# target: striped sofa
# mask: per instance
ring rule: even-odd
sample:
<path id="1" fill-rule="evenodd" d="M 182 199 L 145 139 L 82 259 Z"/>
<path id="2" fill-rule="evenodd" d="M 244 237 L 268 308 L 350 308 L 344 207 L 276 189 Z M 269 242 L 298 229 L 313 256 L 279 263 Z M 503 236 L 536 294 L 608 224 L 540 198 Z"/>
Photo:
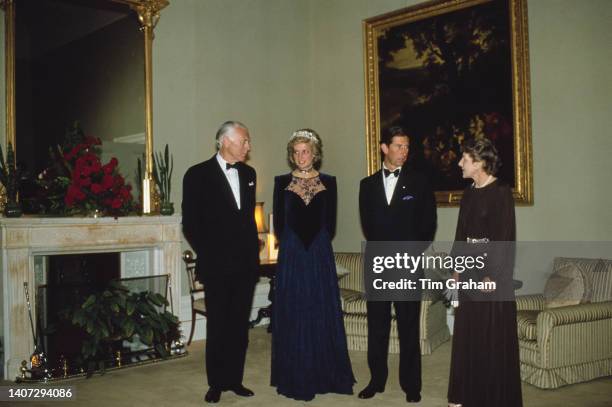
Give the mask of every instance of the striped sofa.
<path id="1" fill-rule="evenodd" d="M 367 321 L 366 302 L 363 297 L 364 295 L 362 258 L 360 253 L 335 253 L 335 259 L 339 269 L 344 268 L 350 272 L 339 281 L 345 328 L 349 350 L 367 351 Z M 421 353 L 425 355 L 432 353 L 434 349 L 449 339 L 450 335 L 446 320 L 447 316 L 447 310 L 441 298 L 441 292 L 428 295 L 424 301 L 423 299 L 420 316 L 420 341 Z M 399 346 L 397 329 L 393 306 L 392 309 L 392 322 L 389 347 L 389 353 L 399 353 Z"/>
<path id="2" fill-rule="evenodd" d="M 517 316 L 522 380 L 539 388 L 550 389 L 612 375 L 612 260 L 577 258 L 555 258 L 553 265 L 553 273 L 543 294 L 521 296 L 517 297 Z M 565 296 L 561 302 L 547 294 L 555 277 L 564 285 Z M 570 282 L 569 276 L 575 276 Z"/>

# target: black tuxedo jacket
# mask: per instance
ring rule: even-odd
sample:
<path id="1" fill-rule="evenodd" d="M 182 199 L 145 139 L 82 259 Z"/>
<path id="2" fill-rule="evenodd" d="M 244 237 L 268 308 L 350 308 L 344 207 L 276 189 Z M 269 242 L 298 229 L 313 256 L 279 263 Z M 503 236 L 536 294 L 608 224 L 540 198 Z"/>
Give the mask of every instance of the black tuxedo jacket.
<path id="1" fill-rule="evenodd" d="M 362 180 L 360 185 L 359 202 L 361 223 L 364 235 L 367 241 L 433 241 L 437 225 L 436 203 L 433 191 L 425 176 L 408 168 L 402 167 L 390 204 L 387 203 L 381 170 Z"/>
<path id="2" fill-rule="evenodd" d="M 215 156 L 188 169 L 183 180 L 182 222 L 184 235 L 197 254 L 196 265 L 196 273 L 200 281 L 204 283 L 216 279 L 236 276 L 257 279 L 259 259 L 259 240 L 254 216 L 256 189 L 256 173 L 253 168 L 243 163 L 239 163 L 237 168 L 239 177 L 241 209 L 237 207 L 230 185 Z"/>

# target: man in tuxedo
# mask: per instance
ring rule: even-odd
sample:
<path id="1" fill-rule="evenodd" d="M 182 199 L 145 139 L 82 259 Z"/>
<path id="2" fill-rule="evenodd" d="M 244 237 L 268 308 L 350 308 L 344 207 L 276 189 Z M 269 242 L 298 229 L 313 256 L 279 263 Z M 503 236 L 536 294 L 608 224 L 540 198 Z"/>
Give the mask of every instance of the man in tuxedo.
<path id="1" fill-rule="evenodd" d="M 382 133 L 380 145 L 383 156 L 383 168 L 377 172 L 361 181 L 359 199 L 360 216 L 363 232 L 367 241 L 412 241 L 429 242 L 433 240 L 437 224 L 435 198 L 431 187 L 425 176 L 405 166 L 408 156 L 410 139 L 401 127 L 393 127 Z M 394 301 L 400 346 L 400 384 L 408 402 L 418 402 L 421 398 L 421 362 L 419 336 L 420 301 Z M 367 301 L 368 343 L 368 363 L 371 375 L 370 383 L 358 394 L 358 398 L 367 399 L 372 398 L 378 392 L 384 391 L 388 373 L 387 359 L 391 321 L 391 301 Z M 417 257 L 420 253 L 408 253 Z M 424 243 L 423 250 L 429 245 Z"/>
<path id="2" fill-rule="evenodd" d="M 237 121 L 227 121 L 221 126 L 216 135 L 217 155 L 188 169 L 183 180 L 182 222 L 184 235 L 196 253 L 196 275 L 204 286 L 207 315 L 206 366 L 209 389 L 205 396 L 205 401 L 212 403 L 218 402 L 223 391 L 231 390 L 238 395 L 248 397 L 255 394 L 242 384 L 248 339 L 249 319 L 255 284 L 258 278 L 259 244 L 254 214 L 255 209 L 256 171 L 244 163 L 250 148 L 250 136 L 247 127 Z"/>

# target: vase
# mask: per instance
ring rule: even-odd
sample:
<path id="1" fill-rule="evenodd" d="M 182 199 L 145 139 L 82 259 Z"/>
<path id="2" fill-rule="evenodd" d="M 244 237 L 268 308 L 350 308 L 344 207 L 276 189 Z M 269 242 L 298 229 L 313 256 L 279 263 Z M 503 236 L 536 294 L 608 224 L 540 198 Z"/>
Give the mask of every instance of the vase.
<path id="1" fill-rule="evenodd" d="M 4 210 L 4 215 L 9 218 L 14 218 L 21 217 L 22 215 L 22 211 L 19 204 L 18 203 L 13 201 L 10 201 L 6 203 Z"/>
<path id="2" fill-rule="evenodd" d="M 174 206 L 173 202 L 162 202 L 160 208 L 160 214 L 166 216 L 172 215 L 174 212 Z"/>

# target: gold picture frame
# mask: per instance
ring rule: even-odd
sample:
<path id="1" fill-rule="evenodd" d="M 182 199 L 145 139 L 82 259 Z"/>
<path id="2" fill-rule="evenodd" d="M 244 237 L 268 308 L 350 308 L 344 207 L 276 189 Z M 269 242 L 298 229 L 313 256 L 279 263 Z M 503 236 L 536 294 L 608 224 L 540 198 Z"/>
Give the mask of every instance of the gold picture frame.
<path id="1" fill-rule="evenodd" d="M 372 174 L 380 168 L 381 162 L 379 143 L 381 129 L 400 124 L 411 137 L 410 161 L 431 177 L 439 206 L 457 206 L 466 185 L 457 166 L 460 156 L 460 144 L 468 138 L 488 137 L 494 141 L 502 159 L 501 178 L 512 186 L 515 203 L 519 205 L 533 205 L 533 197 L 529 62 L 526 0 L 441 0 L 424 3 L 367 19 L 363 21 L 366 112 L 366 144 L 368 173 Z"/>
<path id="2" fill-rule="evenodd" d="M 145 163 L 144 176 L 142 188 L 143 194 L 142 210 L 143 214 L 152 214 L 154 184 L 153 177 L 153 122 L 152 69 L 152 56 L 154 29 L 160 17 L 161 10 L 169 5 L 169 0 L 107 0 L 112 2 L 128 5 L 137 15 L 143 32 L 145 69 L 143 73 L 145 86 L 144 104 L 145 132 Z M 16 125 L 15 106 L 16 102 L 15 79 L 15 3 L 21 0 L 0 0 L 0 9 L 4 10 L 5 32 L 5 90 L 6 118 L 5 143 L 11 143 L 16 151 Z"/>

